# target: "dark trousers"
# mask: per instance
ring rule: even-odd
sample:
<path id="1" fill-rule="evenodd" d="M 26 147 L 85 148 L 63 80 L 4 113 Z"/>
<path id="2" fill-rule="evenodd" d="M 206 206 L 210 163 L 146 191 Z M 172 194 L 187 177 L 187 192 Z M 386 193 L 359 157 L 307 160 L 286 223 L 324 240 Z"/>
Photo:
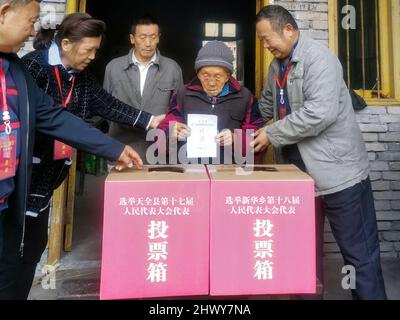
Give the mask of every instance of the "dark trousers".
<path id="1" fill-rule="evenodd" d="M 353 299 L 374 300 L 382 300 L 387 298 L 381 266 L 380 255 L 380 250 L 377 225 L 376 214 L 370 180 L 369 178 L 352 187 L 330 195 L 322 196 L 317 199 L 317 220 L 319 220 L 321 232 L 321 220 L 323 225 L 323 217 L 326 216 L 329 222 L 334 236 L 337 242 L 344 260 L 345 265 L 349 265 L 354 267 L 356 272 L 356 287 L 352 292 Z M 323 279 L 322 269 L 321 234 L 317 232 L 318 244 L 317 254 L 318 254 L 317 271 Z"/>
<path id="2" fill-rule="evenodd" d="M 22 235 L 20 228 L 14 225 L 7 216 L 7 211 L 0 216 L 0 230 L 3 240 L 2 254 L 0 256 L 0 300 L 26 300 L 30 291 L 34 277 L 36 268 L 46 247 L 48 239 L 48 230 L 49 208 L 46 211 L 41 213 L 38 218 L 26 217 L 25 236 L 23 255 L 19 252 Z"/>

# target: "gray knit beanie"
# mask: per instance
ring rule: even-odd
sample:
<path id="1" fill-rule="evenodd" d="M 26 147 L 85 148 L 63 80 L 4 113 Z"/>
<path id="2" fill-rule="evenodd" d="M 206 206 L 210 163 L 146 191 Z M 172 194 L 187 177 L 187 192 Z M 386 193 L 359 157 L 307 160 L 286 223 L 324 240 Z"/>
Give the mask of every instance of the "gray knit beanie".
<path id="1" fill-rule="evenodd" d="M 196 59 L 195 63 L 195 67 L 196 73 L 203 67 L 210 66 L 218 66 L 226 68 L 232 75 L 234 71 L 233 68 L 233 54 L 230 48 L 227 47 L 226 44 L 220 41 L 210 41 L 202 48 L 200 50 Z"/>

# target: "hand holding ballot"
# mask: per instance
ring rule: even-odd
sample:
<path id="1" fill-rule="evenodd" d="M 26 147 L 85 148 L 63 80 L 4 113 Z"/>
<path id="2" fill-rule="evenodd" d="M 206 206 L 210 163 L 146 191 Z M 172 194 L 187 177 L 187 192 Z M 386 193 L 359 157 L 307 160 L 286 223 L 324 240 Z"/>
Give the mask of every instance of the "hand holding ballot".
<path id="1" fill-rule="evenodd" d="M 233 134 L 231 130 L 227 129 L 223 130 L 217 135 L 216 140 L 219 146 L 229 146 L 233 144 Z"/>
<path id="2" fill-rule="evenodd" d="M 217 146 L 229 146 L 233 144 L 233 133 L 228 129 L 223 130 L 218 134 L 218 117 L 213 115 L 195 114 L 188 114 L 187 125 L 179 122 L 175 123 L 172 129 L 172 137 L 175 141 L 179 140 L 180 141 L 187 139 L 187 154 L 189 158 L 213 157 L 217 157 Z"/>
<path id="3" fill-rule="evenodd" d="M 161 114 L 163 115 L 154 116 L 150 124 L 150 128 L 153 129 L 154 129 L 158 128 L 159 124 L 165 119 L 166 115 L 167 114 Z"/>
<path id="4" fill-rule="evenodd" d="M 174 140 L 185 140 L 187 137 L 187 153 L 189 158 L 212 157 L 217 157 L 217 147 L 229 146 L 233 144 L 233 134 L 231 130 L 225 129 L 218 133 L 218 117 L 213 115 L 195 114 L 188 114 L 188 125 L 178 122 L 175 123 L 172 130 L 172 136 Z"/>
<path id="5" fill-rule="evenodd" d="M 121 171 L 127 168 L 132 168 L 135 166 L 139 169 L 143 169 L 143 162 L 138 153 L 135 151 L 129 146 L 125 146 L 125 148 L 119 158 L 116 164 L 115 168 L 117 171 Z"/>
<path id="6" fill-rule="evenodd" d="M 189 127 L 186 125 L 182 123 L 178 122 L 176 122 L 173 127 L 172 130 L 172 137 L 174 141 L 178 140 L 181 141 L 185 140 L 188 136 L 190 136 L 191 131 Z"/>
<path id="7" fill-rule="evenodd" d="M 254 149 L 254 152 L 262 152 L 266 150 L 270 144 L 270 142 L 266 132 L 265 127 L 260 129 L 254 134 L 254 139 L 255 139 L 252 143 L 251 141 L 250 147 Z"/>

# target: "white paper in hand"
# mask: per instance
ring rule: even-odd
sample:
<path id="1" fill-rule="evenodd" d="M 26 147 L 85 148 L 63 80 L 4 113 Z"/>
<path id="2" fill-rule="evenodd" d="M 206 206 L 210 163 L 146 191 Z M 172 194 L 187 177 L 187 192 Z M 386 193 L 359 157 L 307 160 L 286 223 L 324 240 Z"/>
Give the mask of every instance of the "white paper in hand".
<path id="1" fill-rule="evenodd" d="M 215 139 L 218 133 L 218 117 L 214 115 L 192 114 L 188 114 L 187 125 L 191 130 L 191 135 L 187 139 L 187 158 L 206 158 L 210 157 L 212 158 L 217 157 L 217 143 Z"/>

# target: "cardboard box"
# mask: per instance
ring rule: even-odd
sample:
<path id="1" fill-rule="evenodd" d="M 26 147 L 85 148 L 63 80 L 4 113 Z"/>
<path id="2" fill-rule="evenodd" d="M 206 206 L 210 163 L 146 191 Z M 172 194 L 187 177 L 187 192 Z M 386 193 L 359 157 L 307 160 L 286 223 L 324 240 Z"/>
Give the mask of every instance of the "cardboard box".
<path id="1" fill-rule="evenodd" d="M 316 293 L 316 259 L 314 183 L 312 179 L 294 166 L 278 165 L 273 167 L 263 165 L 247 171 L 235 166 L 207 166 L 211 180 L 211 246 L 210 269 L 210 293 L 215 296 L 230 295 L 307 294 Z"/>
<path id="2" fill-rule="evenodd" d="M 209 295 L 209 200 L 210 182 L 205 166 L 179 166 L 159 167 L 147 167 L 142 171 L 132 170 L 121 173 L 115 172 L 110 173 L 105 184 L 103 244 L 100 299 L 122 299 L 205 295 Z"/>

